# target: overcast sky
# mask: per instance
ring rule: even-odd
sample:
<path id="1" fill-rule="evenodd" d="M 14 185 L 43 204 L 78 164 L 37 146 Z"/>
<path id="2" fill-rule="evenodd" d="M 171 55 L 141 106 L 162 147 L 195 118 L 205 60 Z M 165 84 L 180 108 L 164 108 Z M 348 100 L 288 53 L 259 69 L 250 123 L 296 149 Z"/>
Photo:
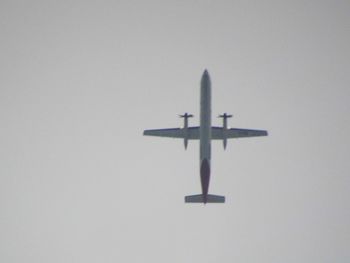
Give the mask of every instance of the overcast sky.
<path id="1" fill-rule="evenodd" d="M 208 0 L 146 1 L 33 1 L 1 0 L 0 8 L 0 261 L 8 263 L 130 262 L 211 263 L 309 263 L 348 262 L 350 257 L 350 153 L 350 5 L 350 1 L 212 1 Z M 226 196 L 226 204 L 184 204 L 184 195 L 200 193 L 199 166 L 199 143 L 191 141 L 185 152 L 182 140 L 142 137 L 143 129 L 179 127 L 183 121 L 177 115 L 189 112 L 195 115 L 189 124 L 199 125 L 199 79 L 206 67 L 212 79 L 213 125 L 221 125 L 217 115 L 227 111 L 235 116 L 228 121 L 231 127 L 269 130 L 269 137 L 230 140 L 225 152 L 221 142 L 215 141 L 212 147 L 212 177 L 209 192 Z"/>

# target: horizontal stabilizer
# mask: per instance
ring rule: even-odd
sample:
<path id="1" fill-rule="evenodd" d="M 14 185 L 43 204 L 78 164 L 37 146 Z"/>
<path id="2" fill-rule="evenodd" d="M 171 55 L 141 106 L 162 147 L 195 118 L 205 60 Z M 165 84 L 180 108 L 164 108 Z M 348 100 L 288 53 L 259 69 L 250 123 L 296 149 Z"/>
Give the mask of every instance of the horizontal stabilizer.
<path id="1" fill-rule="evenodd" d="M 205 199 L 204 201 L 204 196 L 201 194 L 197 195 L 185 196 L 185 203 L 205 203 L 205 200 L 207 204 L 208 203 L 225 203 L 225 198 L 224 196 L 214 195 L 209 195 L 208 193 L 206 200 Z"/>

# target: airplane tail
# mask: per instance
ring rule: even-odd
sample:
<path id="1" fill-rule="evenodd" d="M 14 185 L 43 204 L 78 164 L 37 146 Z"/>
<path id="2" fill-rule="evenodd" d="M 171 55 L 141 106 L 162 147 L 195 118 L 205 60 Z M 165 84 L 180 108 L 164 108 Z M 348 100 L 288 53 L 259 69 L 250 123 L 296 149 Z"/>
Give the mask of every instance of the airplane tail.
<path id="1" fill-rule="evenodd" d="M 205 195 L 200 194 L 199 195 L 195 195 L 185 196 L 185 203 L 205 203 L 204 196 Z M 208 194 L 207 196 L 206 203 L 225 203 L 225 196 L 213 195 Z"/>

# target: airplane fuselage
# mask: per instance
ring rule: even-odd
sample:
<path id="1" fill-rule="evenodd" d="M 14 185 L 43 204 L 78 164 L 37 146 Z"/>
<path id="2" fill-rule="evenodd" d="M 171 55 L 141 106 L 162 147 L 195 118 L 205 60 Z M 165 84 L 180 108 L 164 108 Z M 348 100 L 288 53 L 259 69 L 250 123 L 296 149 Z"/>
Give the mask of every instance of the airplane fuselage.
<path id="1" fill-rule="evenodd" d="M 202 191 L 204 203 L 207 203 L 207 198 L 209 186 L 210 176 L 210 170 L 211 148 L 211 84 L 209 75 L 206 70 L 203 74 L 201 81 L 200 104 L 200 174 Z"/>

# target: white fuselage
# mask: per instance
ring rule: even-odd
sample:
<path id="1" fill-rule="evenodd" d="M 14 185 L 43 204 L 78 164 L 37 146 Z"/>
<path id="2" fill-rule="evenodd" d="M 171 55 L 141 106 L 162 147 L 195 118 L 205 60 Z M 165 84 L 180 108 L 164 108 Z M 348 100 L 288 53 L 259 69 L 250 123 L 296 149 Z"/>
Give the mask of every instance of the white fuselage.
<path id="1" fill-rule="evenodd" d="M 203 74 L 201 81 L 200 104 L 200 160 L 201 164 L 204 159 L 206 158 L 210 164 L 211 154 L 211 87 L 210 78 L 206 70 Z"/>
<path id="2" fill-rule="evenodd" d="M 211 84 L 209 75 L 206 70 L 203 74 L 201 81 L 200 104 L 200 171 L 202 191 L 204 198 L 206 203 L 206 197 L 208 193 L 209 184 L 210 176 L 210 170 L 211 148 Z"/>

